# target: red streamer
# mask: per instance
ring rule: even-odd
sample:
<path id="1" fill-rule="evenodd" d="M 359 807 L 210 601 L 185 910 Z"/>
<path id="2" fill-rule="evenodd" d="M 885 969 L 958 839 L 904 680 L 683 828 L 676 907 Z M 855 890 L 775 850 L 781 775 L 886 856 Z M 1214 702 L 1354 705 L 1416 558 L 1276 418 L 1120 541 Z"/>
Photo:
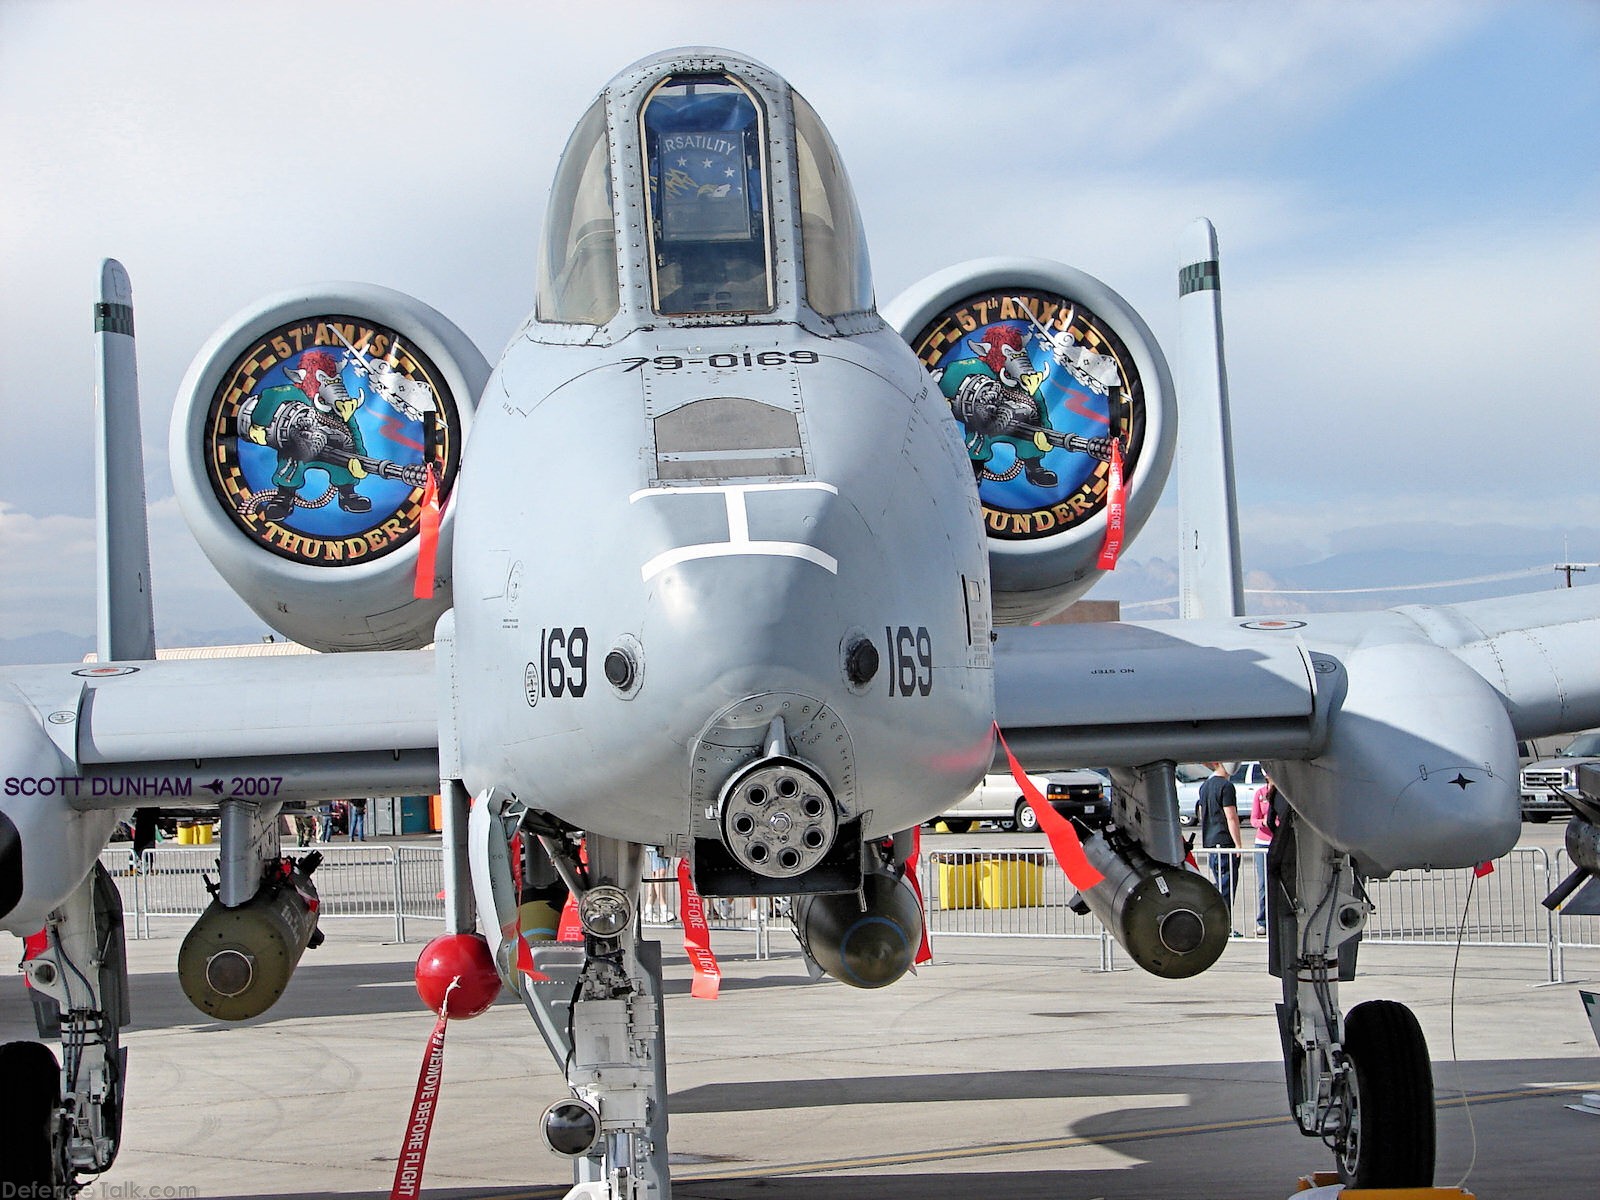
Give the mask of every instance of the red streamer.
<path id="1" fill-rule="evenodd" d="M 1105 878 L 1089 861 L 1071 821 L 1057 813 L 1041 794 L 1014 757 L 996 723 L 995 731 L 1007 758 L 1012 775 L 1032 809 L 1040 827 L 1045 833 L 1055 857 L 1070 882 L 1080 891 L 1086 891 L 1103 882 Z"/>
<path id="2" fill-rule="evenodd" d="M 575 896 L 569 893 L 563 908 L 557 938 L 558 943 L 582 943 L 583 933 Z"/>
<path id="3" fill-rule="evenodd" d="M 428 1042 L 418 1079 L 415 1095 L 400 1152 L 389 1200 L 416 1200 L 420 1195 L 428 1143 L 441 1089 L 449 993 L 458 985 L 458 981 L 452 981 L 441 1004 L 441 1010 Z"/>
<path id="4" fill-rule="evenodd" d="M 913 850 L 906 863 L 906 876 L 916 896 L 920 912 L 927 914 L 918 874 L 918 866 L 921 850 L 920 825 L 912 829 L 913 841 Z M 927 922 L 924 915 L 922 926 L 921 943 L 914 959 L 914 967 L 932 961 L 932 955 Z"/>
<path id="5" fill-rule="evenodd" d="M 710 934 L 704 911 L 704 901 L 694 888 L 687 859 L 680 859 L 677 870 L 679 885 L 679 904 L 684 927 L 684 947 L 693 968 L 694 978 L 690 994 L 696 998 L 717 999 L 720 989 L 720 968 L 710 946 Z"/>
<path id="6" fill-rule="evenodd" d="M 414 598 L 431 599 L 434 595 L 437 547 L 441 515 L 440 499 L 434 467 L 431 461 L 428 465 L 428 478 L 421 504 Z"/>
<path id="7" fill-rule="evenodd" d="M 1123 461 L 1120 449 L 1120 439 L 1113 439 L 1111 445 L 1111 456 L 1108 474 L 1108 486 L 1106 510 L 1107 518 L 1106 534 L 1096 567 L 1103 570 L 1114 570 L 1124 541 L 1126 498 Z"/>

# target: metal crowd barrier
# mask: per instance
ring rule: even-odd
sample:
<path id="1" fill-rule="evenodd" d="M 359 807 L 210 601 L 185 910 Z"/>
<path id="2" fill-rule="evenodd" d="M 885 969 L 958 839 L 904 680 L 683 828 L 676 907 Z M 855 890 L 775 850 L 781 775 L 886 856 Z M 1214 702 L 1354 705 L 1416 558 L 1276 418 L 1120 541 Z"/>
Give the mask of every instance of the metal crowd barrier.
<path id="1" fill-rule="evenodd" d="M 1398 872 L 1388 879 L 1367 881 L 1366 890 L 1376 909 L 1363 936 L 1369 944 L 1464 945 L 1545 949 L 1549 981 L 1564 981 L 1566 949 L 1600 950 L 1600 917 L 1570 917 L 1548 912 L 1540 902 L 1572 868 L 1563 849 L 1552 858 L 1543 848 L 1517 848 L 1494 863 L 1494 871 L 1478 879 L 1470 869 Z M 926 853 L 917 866 L 927 924 L 932 938 L 976 936 L 1098 940 L 1102 969 L 1111 970 L 1115 942 L 1091 914 L 1077 914 L 1068 906 L 1074 891 L 1047 849 L 989 849 L 973 845 Z M 438 846 L 355 846 L 319 844 L 325 859 L 314 875 L 325 918 L 392 917 L 397 942 L 408 941 L 407 921 L 443 922 L 443 859 Z M 198 916 L 210 899 L 204 880 L 216 876 L 217 847 L 158 846 L 136 859 L 129 847 L 108 847 L 99 857 L 121 889 L 129 937 L 150 938 L 152 918 Z M 788 900 L 710 899 L 704 905 L 710 930 L 755 933 L 757 958 L 769 957 L 773 932 L 793 933 Z M 1196 849 L 1198 869 L 1214 879 L 1223 860 L 1234 863 L 1233 934 L 1258 941 L 1258 888 L 1266 852 L 1248 849 Z M 645 877 L 643 921 L 648 929 L 682 928 L 676 876 L 668 874 Z"/>

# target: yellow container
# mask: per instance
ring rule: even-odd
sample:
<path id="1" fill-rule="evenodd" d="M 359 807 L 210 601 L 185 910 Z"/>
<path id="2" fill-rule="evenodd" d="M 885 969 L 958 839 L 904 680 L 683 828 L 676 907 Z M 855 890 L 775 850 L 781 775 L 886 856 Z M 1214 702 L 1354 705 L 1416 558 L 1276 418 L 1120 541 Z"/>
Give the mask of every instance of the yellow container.
<path id="1" fill-rule="evenodd" d="M 195 828 L 192 822 L 179 821 L 177 825 L 177 842 L 181 845 L 195 844 Z"/>
<path id="2" fill-rule="evenodd" d="M 939 905 L 943 910 L 970 908 L 980 907 L 979 882 L 979 864 L 974 862 L 950 862 L 941 860 L 938 865 Z"/>
<path id="3" fill-rule="evenodd" d="M 197 822 L 192 828 L 192 844 L 212 844 L 214 840 L 214 826 L 208 822 Z"/>
<path id="4" fill-rule="evenodd" d="M 987 909 L 1007 909 L 1040 905 L 1042 898 L 1044 873 L 1042 866 L 1035 862 L 1016 859 L 984 860 L 979 866 L 979 878 L 978 883 L 981 906 Z"/>

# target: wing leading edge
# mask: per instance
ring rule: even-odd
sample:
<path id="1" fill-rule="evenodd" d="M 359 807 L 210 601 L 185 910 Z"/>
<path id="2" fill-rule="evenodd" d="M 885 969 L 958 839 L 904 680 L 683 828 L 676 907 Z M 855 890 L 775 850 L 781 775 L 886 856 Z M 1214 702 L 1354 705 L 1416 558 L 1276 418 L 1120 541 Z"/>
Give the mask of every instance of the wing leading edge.
<path id="1" fill-rule="evenodd" d="M 438 726 L 437 685 L 432 651 L 414 651 L 16 668 L 2 678 L 12 695 L 32 708 L 66 760 L 77 768 L 84 781 L 70 796 L 75 809 L 122 808 L 140 799 L 206 805 L 232 793 L 232 779 L 270 780 L 260 798 L 279 801 L 432 792 L 438 783 Z"/>
<path id="2" fill-rule="evenodd" d="M 1413 866 L 1465 865 L 1496 856 L 1513 844 L 1520 824 L 1515 740 L 1600 725 L 1600 590 L 1574 589 L 1515 598 L 1368 613 L 1017 628 L 1000 631 L 995 658 L 997 716 L 1014 751 L 1029 771 L 1076 766 L 1134 767 L 1166 759 L 1182 761 L 1258 758 L 1269 763 L 1292 805 L 1331 841 L 1377 871 Z"/>

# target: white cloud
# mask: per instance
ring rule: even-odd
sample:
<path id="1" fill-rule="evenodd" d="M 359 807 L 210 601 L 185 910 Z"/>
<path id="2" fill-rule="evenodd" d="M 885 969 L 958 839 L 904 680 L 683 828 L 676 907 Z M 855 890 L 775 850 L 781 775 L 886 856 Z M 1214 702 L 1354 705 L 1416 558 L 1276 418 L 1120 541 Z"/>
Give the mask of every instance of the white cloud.
<path id="1" fill-rule="evenodd" d="M 59 630 L 91 635 L 95 626 L 96 533 L 92 518 L 59 515 L 33 516 L 0 502 L 0 559 L 7 567 L 0 575 L 0 612 L 5 613 L 3 636 L 13 638 Z M 151 579 L 158 645 L 167 646 L 214 631 L 265 630 L 263 623 L 229 590 L 199 549 L 181 516 L 175 497 L 150 505 Z"/>
<path id="2" fill-rule="evenodd" d="M 364 278 L 418 295 L 457 321 L 493 359 L 530 305 L 536 240 L 550 174 L 574 119 L 606 79 L 631 60 L 669 45 L 710 41 L 747 51 L 790 78 L 828 120 L 860 193 L 883 301 L 922 275 L 965 257 L 999 253 L 1056 256 L 1101 276 L 1140 309 L 1165 344 L 1173 343 L 1175 239 L 1194 215 L 1211 215 L 1220 230 L 1246 530 L 1263 504 L 1272 523 L 1299 512 L 1332 539 L 1362 497 L 1407 494 L 1418 508 L 1482 503 L 1536 522 L 1541 501 L 1574 511 L 1595 496 L 1577 462 L 1594 429 L 1596 286 L 1579 268 L 1596 260 L 1600 224 L 1465 226 L 1438 196 L 1430 230 L 1361 248 L 1367 214 L 1289 174 L 1263 175 L 1220 150 L 1201 172 L 1173 167 L 1174 146 L 1289 142 L 1448 46 L 1494 11 L 1477 3 L 1141 4 L 1019 4 L 991 12 L 963 4 L 609 4 L 601 26 L 591 10 L 497 4 L 279 2 L 268 7 L 193 3 L 0 5 L 0 158 L 8 167 L 0 213 L 0 414 L 10 455 L 1 479 L 4 562 L 29 565 L 0 592 L 0 613 L 13 633 L 44 603 L 58 620 L 93 625 L 89 562 L 92 355 L 88 316 L 100 256 L 125 260 L 136 290 L 158 604 L 184 625 L 208 610 L 242 615 L 164 503 L 167 414 L 191 354 L 233 312 L 270 290 L 328 278 Z M 1321 508 L 1292 507 L 1309 482 Z M 1499 417 L 1511 391 L 1524 410 Z"/>

